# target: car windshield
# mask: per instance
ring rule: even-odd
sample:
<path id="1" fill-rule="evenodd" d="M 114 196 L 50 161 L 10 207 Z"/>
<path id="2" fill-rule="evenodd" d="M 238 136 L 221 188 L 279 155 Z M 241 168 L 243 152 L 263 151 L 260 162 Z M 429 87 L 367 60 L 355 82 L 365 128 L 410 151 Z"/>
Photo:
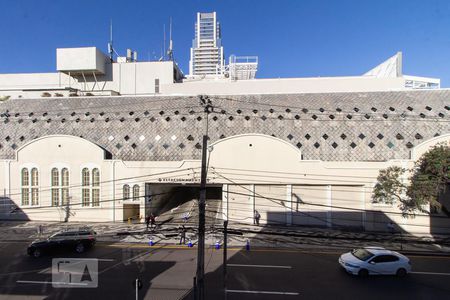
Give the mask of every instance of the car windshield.
<path id="1" fill-rule="evenodd" d="M 357 258 L 363 261 L 365 261 L 374 256 L 374 254 L 370 252 L 365 249 L 356 249 L 352 250 L 351 254 Z"/>

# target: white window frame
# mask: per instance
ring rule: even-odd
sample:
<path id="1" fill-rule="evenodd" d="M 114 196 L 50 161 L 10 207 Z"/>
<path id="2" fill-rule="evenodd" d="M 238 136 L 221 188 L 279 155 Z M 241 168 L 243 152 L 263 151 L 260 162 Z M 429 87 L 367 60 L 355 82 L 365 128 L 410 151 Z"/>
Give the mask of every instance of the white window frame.
<path id="1" fill-rule="evenodd" d="M 101 180 L 102 176 L 101 172 L 101 168 L 96 165 L 90 164 L 81 166 L 80 178 L 81 186 L 81 192 L 80 197 L 81 201 L 80 204 L 81 208 L 90 208 L 94 207 L 98 208 L 102 207 L 101 194 Z M 87 185 L 84 185 L 83 174 L 83 170 L 88 169 L 88 181 Z M 88 198 L 89 201 L 86 206 L 84 201 L 86 193 L 89 193 Z M 94 177 L 94 170 L 98 170 L 98 182 Z M 98 201 L 95 202 L 99 205 L 95 205 L 94 199 L 94 195 L 98 196 Z"/>
<path id="2" fill-rule="evenodd" d="M 50 171 L 50 193 L 51 205 L 52 207 L 65 206 L 70 202 L 70 168 L 64 165 L 58 164 L 51 166 Z M 57 185 L 53 185 L 53 170 L 57 170 L 58 174 L 57 179 Z M 58 200 L 58 204 L 54 206 L 54 195 L 57 195 Z M 67 185 L 64 176 L 64 170 L 67 170 Z M 64 202 L 65 192 L 67 190 L 67 203 Z"/>
<path id="3" fill-rule="evenodd" d="M 132 200 L 135 201 L 139 201 L 140 199 L 140 188 L 139 184 L 134 184 L 132 188 Z M 135 190 L 137 187 L 137 195 L 135 194 L 136 190 Z"/>
<path id="4" fill-rule="evenodd" d="M 124 184 L 122 188 L 122 199 L 123 201 L 127 201 L 131 200 L 131 189 L 129 184 Z M 127 193 L 125 193 L 125 189 L 127 189 Z"/>
<path id="5" fill-rule="evenodd" d="M 41 171 L 39 167 L 35 164 L 25 164 L 19 167 L 21 193 L 20 194 L 20 207 L 41 207 L 40 182 L 41 182 L 40 177 Z M 28 176 L 28 185 L 23 185 L 22 171 L 27 168 Z M 23 189 L 28 189 L 28 204 L 23 205 Z M 37 172 L 37 184 L 33 186 L 32 175 L 32 171 L 34 168 Z M 37 194 L 37 203 L 33 205 L 33 194 L 35 190 Z"/>

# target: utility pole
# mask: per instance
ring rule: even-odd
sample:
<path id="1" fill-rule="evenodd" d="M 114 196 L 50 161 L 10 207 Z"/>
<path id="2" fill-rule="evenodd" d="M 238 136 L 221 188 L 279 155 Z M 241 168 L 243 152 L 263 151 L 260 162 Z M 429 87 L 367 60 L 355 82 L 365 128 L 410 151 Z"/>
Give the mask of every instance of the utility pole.
<path id="1" fill-rule="evenodd" d="M 225 220 L 223 225 L 224 227 L 224 237 L 223 256 L 223 275 L 224 293 L 224 299 L 226 300 L 227 298 L 227 230 L 228 220 Z"/>
<path id="2" fill-rule="evenodd" d="M 197 285 L 196 283 L 197 290 L 196 295 L 198 300 L 205 300 L 204 266 L 205 248 L 205 213 L 206 191 L 207 167 L 207 157 L 208 129 L 208 114 L 212 111 L 212 107 L 211 102 L 207 96 L 200 96 L 200 102 L 203 107 L 206 114 L 206 132 L 203 136 L 202 147 L 201 179 L 200 188 L 200 194 L 198 206 L 199 206 L 198 237 L 198 246 L 197 269 L 196 275 Z"/>

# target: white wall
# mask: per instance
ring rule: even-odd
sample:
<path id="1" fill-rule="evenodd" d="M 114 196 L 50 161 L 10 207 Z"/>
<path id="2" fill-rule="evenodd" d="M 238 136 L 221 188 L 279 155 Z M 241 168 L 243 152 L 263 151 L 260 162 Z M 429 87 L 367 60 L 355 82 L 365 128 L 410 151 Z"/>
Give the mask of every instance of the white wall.
<path id="1" fill-rule="evenodd" d="M 372 203 L 371 198 L 373 188 L 380 169 L 393 165 L 412 167 L 415 160 L 397 160 L 382 162 L 330 162 L 302 160 L 300 151 L 283 141 L 274 137 L 255 134 L 246 134 L 220 140 L 210 146 L 208 184 L 228 185 L 224 192 L 224 199 L 228 199 L 228 205 L 224 204 L 228 209 L 228 218 L 239 223 L 253 223 L 253 206 L 260 210 L 262 221 L 269 216 L 275 221 L 288 224 L 319 225 L 327 225 L 323 218 L 339 225 L 357 226 L 362 224 L 367 230 L 385 230 L 386 220 L 394 220 L 403 230 L 415 233 L 429 233 L 430 218 L 426 217 L 419 217 L 408 219 L 403 218 L 397 205 L 382 205 Z M 137 201 L 122 199 L 122 189 L 124 184 L 140 186 L 140 195 L 144 196 L 145 183 L 157 183 L 162 184 L 183 183 L 200 184 L 200 160 L 174 161 L 134 161 L 104 160 L 104 151 L 96 145 L 79 137 L 59 135 L 39 138 L 18 149 L 16 153 L 16 159 L 0 161 L 0 191 L 6 190 L 8 195 L 31 219 L 44 220 L 62 220 L 64 215 L 60 208 L 51 207 L 50 182 L 50 171 L 53 166 L 69 168 L 72 203 L 81 203 L 81 169 L 85 166 L 89 168 L 98 167 L 101 173 L 101 208 L 74 206 L 72 220 L 83 221 L 103 221 L 122 220 L 123 214 L 122 205 L 129 203 L 139 203 L 141 216 L 146 212 L 145 199 L 142 197 Z M 20 182 L 22 167 L 39 168 L 40 209 L 21 207 Z M 450 134 L 418 145 L 414 150 L 418 152 L 438 142 L 450 142 Z M 382 213 L 364 213 L 357 210 L 374 210 Z M 279 204 L 272 206 L 273 202 L 270 198 L 278 199 Z M 322 221 L 315 219 L 314 215 L 321 215 Z M 348 223 L 338 218 L 349 218 Z M 311 215 L 306 219 L 304 212 Z M 340 206 L 348 209 L 336 208 Z"/>
<path id="2" fill-rule="evenodd" d="M 160 89 L 160 94 L 162 91 L 162 86 L 173 84 L 174 78 L 174 62 L 170 61 L 163 62 L 143 62 L 113 63 L 112 65 L 108 62 L 104 67 L 104 75 L 97 74 L 95 78 L 91 71 L 86 71 L 84 77 L 77 71 L 77 75 L 71 74 L 71 76 L 65 73 L 41 73 L 19 74 L 0 74 L 0 97 L 5 96 L 11 96 L 11 98 L 40 98 L 43 92 L 48 91 L 53 97 L 55 93 L 60 93 L 67 97 L 70 94 L 68 89 L 83 90 L 95 94 L 101 91 L 111 91 L 125 95 L 132 95 L 155 94 L 155 79 L 159 79 Z"/>
<path id="3" fill-rule="evenodd" d="M 88 71 L 104 74 L 105 72 L 105 64 L 108 58 L 99 50 L 95 47 L 82 47 L 78 48 L 60 48 L 56 49 L 56 53 L 57 71 L 65 72 L 69 72 Z"/>
<path id="4" fill-rule="evenodd" d="M 271 79 L 263 79 L 243 80 L 233 81 L 228 79 L 208 80 L 199 80 L 185 81 L 181 83 L 170 84 L 163 87 L 163 94 L 187 94 L 191 95 L 202 94 L 261 94 L 281 93 L 285 94 L 290 93 L 313 93 L 336 92 L 358 92 L 379 91 L 400 90 L 404 89 L 404 78 L 379 78 L 361 77 L 334 77 L 312 78 L 293 78 Z"/>

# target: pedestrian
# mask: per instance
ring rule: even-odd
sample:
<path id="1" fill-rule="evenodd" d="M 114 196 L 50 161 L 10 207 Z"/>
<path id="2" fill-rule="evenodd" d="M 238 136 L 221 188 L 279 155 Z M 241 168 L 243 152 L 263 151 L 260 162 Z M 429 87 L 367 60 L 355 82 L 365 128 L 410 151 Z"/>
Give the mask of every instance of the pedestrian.
<path id="1" fill-rule="evenodd" d="M 39 237 L 43 234 L 43 228 L 42 224 L 39 224 L 38 227 L 38 231 L 37 229 Z"/>
<path id="2" fill-rule="evenodd" d="M 180 240 L 179 244 L 181 245 L 182 244 L 184 245 L 185 244 L 186 234 L 186 229 L 184 225 L 182 225 L 182 227 L 180 229 Z"/>
<path id="3" fill-rule="evenodd" d="M 258 227 L 259 225 L 259 221 L 261 216 L 260 215 L 258 211 L 256 209 L 254 212 L 254 225 L 255 223 Z"/>
<path id="4" fill-rule="evenodd" d="M 155 217 L 153 213 L 151 213 L 150 216 L 150 226 L 151 228 L 156 227 L 155 221 Z"/>
<path id="5" fill-rule="evenodd" d="M 150 229 L 149 228 L 150 222 L 150 215 L 147 215 L 145 219 L 146 225 L 146 230 Z"/>

